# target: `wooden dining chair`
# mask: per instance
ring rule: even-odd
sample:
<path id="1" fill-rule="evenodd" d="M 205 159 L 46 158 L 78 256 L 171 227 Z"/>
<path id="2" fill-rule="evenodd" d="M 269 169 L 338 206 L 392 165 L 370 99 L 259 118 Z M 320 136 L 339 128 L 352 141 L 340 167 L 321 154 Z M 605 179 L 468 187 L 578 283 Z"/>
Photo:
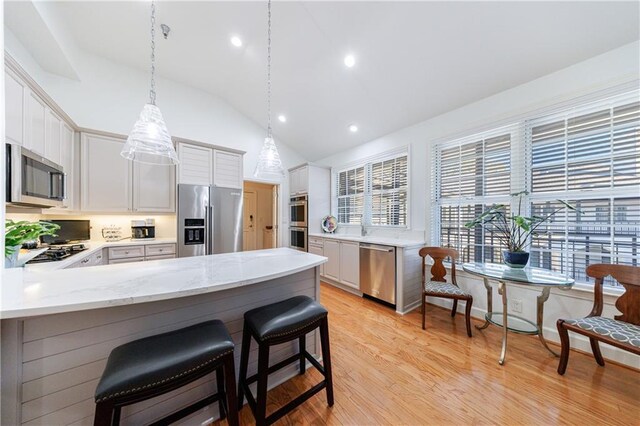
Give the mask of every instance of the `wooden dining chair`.
<path id="1" fill-rule="evenodd" d="M 460 289 L 457 284 L 455 275 L 456 269 L 455 263 L 458 257 L 458 253 L 455 249 L 438 247 L 424 247 L 418 252 L 422 259 L 422 298 L 421 302 L 422 324 L 422 329 L 425 330 L 426 300 L 426 296 L 453 299 L 453 304 L 451 316 L 455 317 L 457 310 L 458 299 L 466 301 L 465 317 L 467 334 L 472 337 L 470 316 L 473 299 L 472 295 Z M 450 282 L 447 282 L 445 278 L 447 272 L 443 262 L 448 258 L 450 259 L 451 265 Z M 431 278 L 427 280 L 426 265 L 426 257 L 429 256 L 433 261 L 430 271 Z"/>
<path id="2" fill-rule="evenodd" d="M 592 264 L 586 270 L 587 275 L 595 279 L 594 292 L 594 304 L 591 312 L 587 317 L 576 319 L 558 319 L 557 325 L 562 347 L 559 365 L 557 370 L 560 375 L 564 374 L 567 367 L 570 349 L 568 330 L 588 337 L 595 360 L 600 366 L 604 366 L 604 360 L 600 351 L 599 342 L 603 342 L 621 349 L 640 355 L 640 267 L 612 264 Z M 615 305 L 622 315 L 616 315 L 613 319 L 601 316 L 603 311 L 603 281 L 606 276 L 611 276 L 625 288 L 625 292 L 616 300 Z"/>

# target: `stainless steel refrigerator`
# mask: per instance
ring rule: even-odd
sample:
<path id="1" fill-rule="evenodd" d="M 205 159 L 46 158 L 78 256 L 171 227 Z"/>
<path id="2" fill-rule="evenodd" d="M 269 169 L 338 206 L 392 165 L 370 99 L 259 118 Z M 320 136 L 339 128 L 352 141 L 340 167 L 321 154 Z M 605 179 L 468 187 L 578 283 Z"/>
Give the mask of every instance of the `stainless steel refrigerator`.
<path id="1" fill-rule="evenodd" d="M 179 184 L 177 194 L 178 257 L 184 257 L 242 251 L 243 243 L 243 193 L 241 189 L 220 188 L 212 186 Z"/>

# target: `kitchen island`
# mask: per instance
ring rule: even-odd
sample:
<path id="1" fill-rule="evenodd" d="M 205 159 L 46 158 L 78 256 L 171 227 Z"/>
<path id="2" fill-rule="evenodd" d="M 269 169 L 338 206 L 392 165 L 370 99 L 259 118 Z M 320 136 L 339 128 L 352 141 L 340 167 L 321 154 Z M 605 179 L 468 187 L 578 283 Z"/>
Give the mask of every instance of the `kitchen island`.
<path id="1" fill-rule="evenodd" d="M 315 299 L 319 298 L 319 266 L 327 260 L 323 257 L 284 248 L 257 251 L 52 271 L 20 269 L 2 271 L 0 318 L 2 322 L 2 424 L 18 424 L 33 425 L 92 424 L 94 409 L 93 393 L 112 348 L 126 342 L 215 318 L 224 321 L 237 345 L 236 368 L 239 361 L 243 313 L 250 309 L 297 295 L 307 295 Z M 122 424 L 142 424 L 151 422 L 206 395 L 215 389 L 215 380 L 205 377 L 185 387 L 160 397 L 124 408 Z M 216 403 L 183 420 L 187 424 L 197 424 L 218 416 Z M 298 350 L 295 342 L 276 347 L 272 354 L 272 363 L 283 359 Z M 296 369 L 294 365 L 270 377 L 270 388 L 296 374 Z M 315 355 L 319 346 L 317 336 L 307 339 L 307 350 Z M 256 350 L 250 356 L 249 374 L 256 370 Z"/>

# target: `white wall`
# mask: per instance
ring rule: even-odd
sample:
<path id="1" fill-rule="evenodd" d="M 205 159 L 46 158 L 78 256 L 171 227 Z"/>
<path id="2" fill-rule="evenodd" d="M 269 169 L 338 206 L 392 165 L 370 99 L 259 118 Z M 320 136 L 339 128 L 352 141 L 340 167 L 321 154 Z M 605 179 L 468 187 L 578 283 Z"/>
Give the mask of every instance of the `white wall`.
<path id="1" fill-rule="evenodd" d="M 640 42 L 635 42 L 522 85 L 390 134 L 357 147 L 326 158 L 317 162 L 326 166 L 335 167 L 396 148 L 409 145 L 411 150 L 410 205 L 412 231 L 423 231 L 427 241 L 431 241 L 430 229 L 432 216 L 431 195 L 431 149 L 435 142 L 460 137 L 514 122 L 557 106 L 574 99 L 586 97 L 621 86 L 637 87 L 640 74 Z M 592 296 L 590 292 L 572 290 L 552 294 L 545 308 L 545 334 L 555 341 L 559 341 L 555 326 L 555 319 L 585 316 L 591 310 Z M 474 294 L 474 316 L 483 317 L 487 307 L 485 290 L 480 280 L 460 274 L 459 284 Z M 523 299 L 525 317 L 535 319 L 535 298 L 540 290 L 513 289 L 510 297 Z M 640 359 L 618 350 L 607 348 L 603 346 L 603 353 L 610 358 L 640 368 Z M 610 296 L 605 298 L 608 304 L 604 315 L 612 315 L 615 309 L 612 305 L 615 298 Z M 571 342 L 582 350 L 590 351 L 588 341 L 582 339 Z M 499 311 L 499 296 L 494 293 L 494 310 Z M 542 348 L 535 356 L 545 357 L 545 352 Z"/>
<path id="2" fill-rule="evenodd" d="M 85 52 L 75 52 L 73 64 L 80 77 L 80 81 L 60 77 L 43 71 L 12 33 L 5 28 L 7 41 L 5 49 L 80 127 L 116 133 L 125 135 L 129 133 L 143 106 L 149 99 L 149 73 L 126 67 Z M 244 176 L 251 179 L 266 132 L 262 126 L 246 117 L 219 98 L 192 87 L 157 77 L 157 104 L 162 112 L 170 132 L 174 136 L 246 151 L 244 158 Z M 278 140 L 277 144 L 285 170 L 306 161 L 303 157 Z M 280 228 L 283 245 L 288 245 L 287 216 L 282 214 Z M 281 182 L 281 194 L 288 194 L 288 177 Z M 288 198 L 283 196 L 281 212 L 287 212 L 286 205 Z"/>
<path id="3" fill-rule="evenodd" d="M 616 86 L 638 81 L 640 74 L 640 41 L 627 45 L 506 91 L 395 132 L 356 147 L 317 161 L 316 163 L 331 167 L 337 167 L 354 162 L 360 159 L 408 145 L 411 151 L 410 208 L 412 230 L 426 231 L 429 238 L 430 216 L 430 199 L 431 148 L 434 142 L 447 138 L 452 139 L 513 122 L 525 116 L 567 101 Z"/>

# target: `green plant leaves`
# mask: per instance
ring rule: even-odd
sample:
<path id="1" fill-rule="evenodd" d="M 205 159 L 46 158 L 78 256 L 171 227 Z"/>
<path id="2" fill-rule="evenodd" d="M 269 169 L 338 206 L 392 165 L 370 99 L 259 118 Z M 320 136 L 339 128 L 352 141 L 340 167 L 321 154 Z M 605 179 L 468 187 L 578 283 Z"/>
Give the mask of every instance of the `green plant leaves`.
<path id="1" fill-rule="evenodd" d="M 5 256 L 8 256 L 14 253 L 16 246 L 21 246 L 24 242 L 36 239 L 44 235 L 56 236 L 55 232 L 61 227 L 58 225 L 47 222 L 36 222 L 5 220 Z"/>

